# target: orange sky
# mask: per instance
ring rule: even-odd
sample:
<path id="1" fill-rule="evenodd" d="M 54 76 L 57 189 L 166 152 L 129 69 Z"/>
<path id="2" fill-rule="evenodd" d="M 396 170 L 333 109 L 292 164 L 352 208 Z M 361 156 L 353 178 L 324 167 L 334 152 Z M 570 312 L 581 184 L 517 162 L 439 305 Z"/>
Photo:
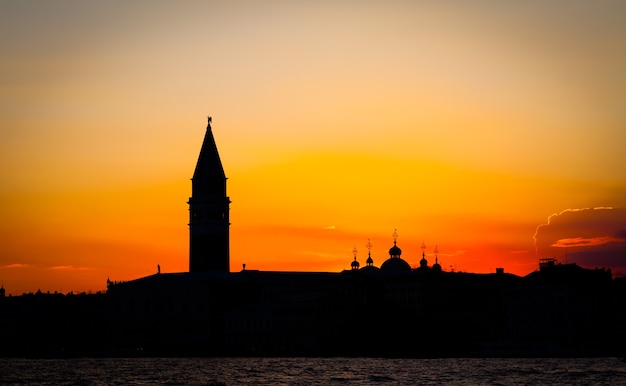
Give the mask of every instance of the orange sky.
<path id="1" fill-rule="evenodd" d="M 538 256 L 626 272 L 626 76 L 626 7 L 622 1 L 494 3 L 489 1 L 447 2 L 363 1 L 108 2 L 104 3 L 15 1 L 0 3 L 0 197 L 0 280 L 8 292 L 104 290 L 107 280 L 127 280 L 155 273 L 157 263 L 165 273 L 188 270 L 187 200 L 192 190 L 190 181 L 204 134 L 206 115 L 213 115 L 213 130 L 227 175 L 231 209 L 231 269 L 292 270 L 339 271 L 349 267 L 355 245 L 362 264 L 367 257 L 367 239 L 372 241 L 372 257 L 378 266 L 385 260 L 396 228 L 404 259 L 417 266 L 423 241 L 432 264 L 434 246 L 439 245 L 439 261 L 445 269 L 492 273 L 497 266 L 522 276 L 538 268 Z"/>

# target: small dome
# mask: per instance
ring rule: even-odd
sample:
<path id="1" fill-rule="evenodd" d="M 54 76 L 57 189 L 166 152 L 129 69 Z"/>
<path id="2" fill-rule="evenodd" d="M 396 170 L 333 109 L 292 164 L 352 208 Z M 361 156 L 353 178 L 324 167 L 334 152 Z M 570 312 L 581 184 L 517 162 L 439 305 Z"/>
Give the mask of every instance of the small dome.
<path id="1" fill-rule="evenodd" d="M 357 262 L 356 257 L 355 255 L 354 260 L 351 264 L 352 269 L 354 269 L 354 270 L 358 269 L 360 265 L 358 261 Z"/>
<path id="2" fill-rule="evenodd" d="M 438 258 L 436 256 L 436 260 L 434 265 L 433 263 L 432 269 L 435 271 L 440 272 L 442 271 L 442 267 L 441 266 L 438 262 Z"/>
<path id="3" fill-rule="evenodd" d="M 375 273 L 379 272 L 380 269 L 379 268 L 374 266 L 373 263 L 373 259 L 371 258 L 371 254 L 368 253 L 368 258 L 366 261 L 366 266 L 363 267 L 359 270 L 367 273 Z"/>
<path id="4" fill-rule="evenodd" d="M 424 254 L 422 258 L 420 261 L 420 267 L 423 268 L 427 268 L 428 266 L 428 261 L 426 260 Z"/>
<path id="5" fill-rule="evenodd" d="M 396 241 L 394 241 L 394 245 L 389 251 L 389 255 L 393 257 L 399 257 L 402 253 L 401 249 L 396 245 Z"/>
<path id="6" fill-rule="evenodd" d="M 398 257 L 392 257 L 384 261 L 380 268 L 382 271 L 390 273 L 401 273 L 410 272 L 411 268 L 409 264 L 404 260 Z"/>

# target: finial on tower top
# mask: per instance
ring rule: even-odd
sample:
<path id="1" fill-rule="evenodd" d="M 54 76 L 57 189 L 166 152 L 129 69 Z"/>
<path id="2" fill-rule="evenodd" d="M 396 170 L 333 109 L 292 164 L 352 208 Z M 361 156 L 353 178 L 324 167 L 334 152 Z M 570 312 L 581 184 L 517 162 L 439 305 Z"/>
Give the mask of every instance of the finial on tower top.
<path id="1" fill-rule="evenodd" d="M 398 236 L 397 227 L 395 230 L 394 228 L 393 236 L 392 234 L 394 241 L 394 243 L 396 243 Z"/>
<path id="2" fill-rule="evenodd" d="M 209 125 L 212 121 L 212 117 L 210 116 L 209 116 L 207 118 L 208 120 Z"/>
<path id="3" fill-rule="evenodd" d="M 352 251 L 355 258 L 356 258 L 357 253 L 358 251 L 356 247 L 355 245 Z"/>

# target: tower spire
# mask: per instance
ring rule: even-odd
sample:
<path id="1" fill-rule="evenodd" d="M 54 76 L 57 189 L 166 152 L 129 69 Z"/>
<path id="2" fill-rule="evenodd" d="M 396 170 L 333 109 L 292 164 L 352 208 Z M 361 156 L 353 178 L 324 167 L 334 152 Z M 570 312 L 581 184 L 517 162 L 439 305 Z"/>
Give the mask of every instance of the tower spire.
<path id="1" fill-rule="evenodd" d="M 201 272 L 215 270 L 229 272 L 229 208 L 230 200 L 226 192 L 226 178 L 219 155 L 211 127 L 212 117 L 209 115 L 206 130 L 202 145 L 192 179 L 192 195 L 189 200 L 190 220 L 190 272 Z"/>
<path id="2" fill-rule="evenodd" d="M 213 134 L 211 125 L 213 117 L 209 116 L 206 131 L 192 180 L 201 179 L 209 179 L 224 180 L 223 186 L 225 192 L 225 179 L 226 179 L 224 171 Z"/>

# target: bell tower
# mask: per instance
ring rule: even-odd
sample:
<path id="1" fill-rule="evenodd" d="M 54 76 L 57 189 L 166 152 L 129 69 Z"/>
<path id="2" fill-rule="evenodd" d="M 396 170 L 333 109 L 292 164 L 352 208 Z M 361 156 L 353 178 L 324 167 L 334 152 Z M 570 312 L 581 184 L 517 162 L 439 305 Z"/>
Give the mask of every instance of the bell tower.
<path id="1" fill-rule="evenodd" d="M 211 126 L 212 118 L 208 116 L 208 124 L 198 159 L 192 179 L 192 195 L 189 200 L 190 220 L 189 224 L 190 234 L 190 249 L 189 272 L 220 271 L 229 272 L 229 210 L 230 200 L 226 193 L 226 179 L 212 131 Z"/>

